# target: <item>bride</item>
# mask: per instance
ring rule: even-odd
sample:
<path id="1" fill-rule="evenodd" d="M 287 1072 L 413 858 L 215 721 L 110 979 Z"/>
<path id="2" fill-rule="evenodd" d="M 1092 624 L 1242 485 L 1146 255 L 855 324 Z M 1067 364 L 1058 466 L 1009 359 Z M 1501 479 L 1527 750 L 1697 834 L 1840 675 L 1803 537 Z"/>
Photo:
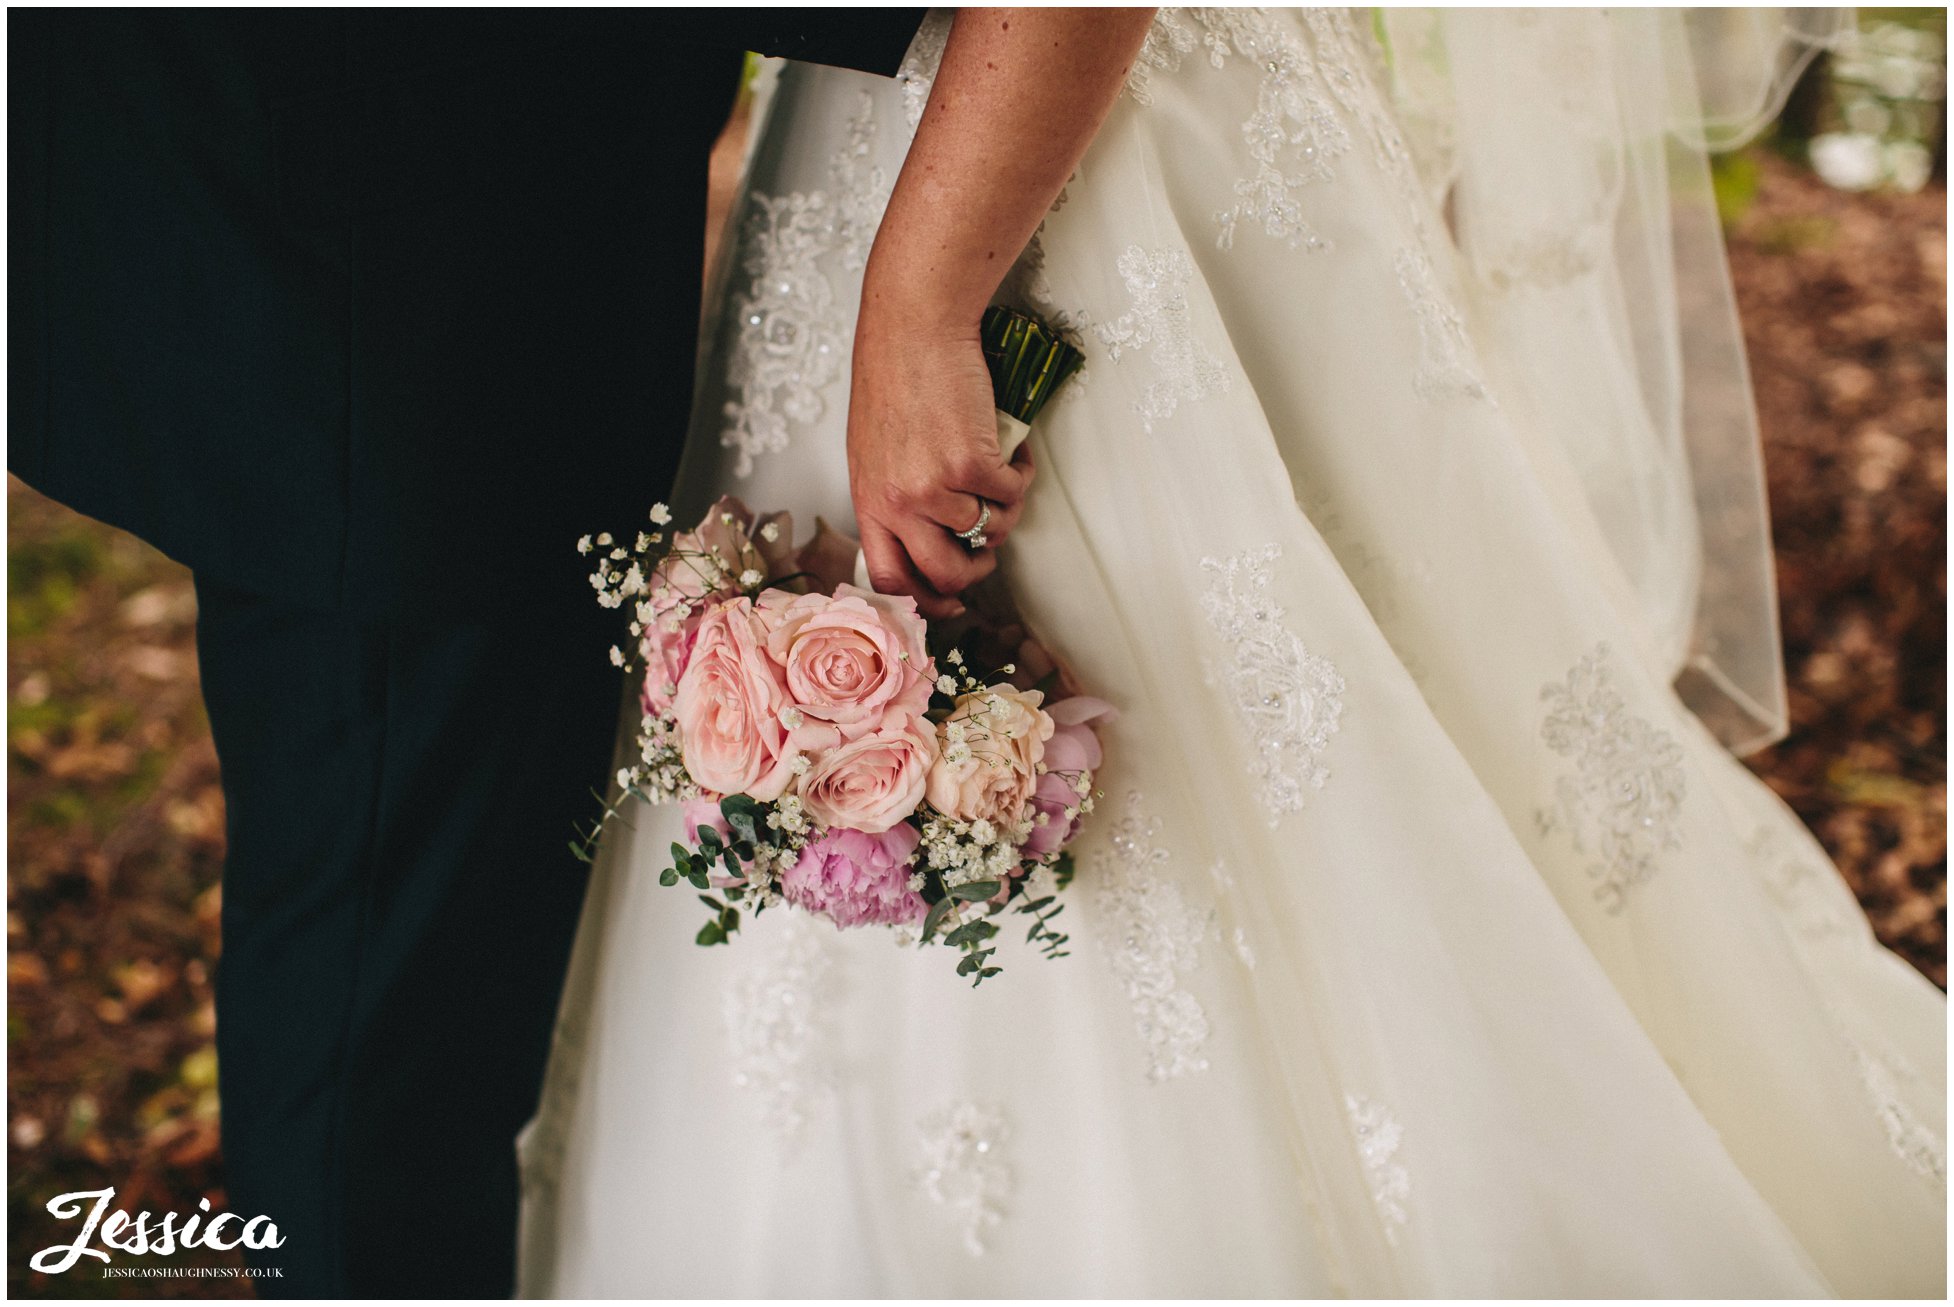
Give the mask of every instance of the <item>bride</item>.
<path id="1" fill-rule="evenodd" d="M 1732 756 L 1784 729 L 1755 430 L 1702 157 L 1707 134 L 1741 130 L 1738 87 L 1693 80 L 1688 55 L 1760 38 L 1759 18 L 1634 11 L 1160 11 L 1088 152 L 997 294 L 1069 332 L 1088 365 L 1039 421 L 1021 519 L 1008 484 L 1030 465 L 995 471 L 1000 564 L 1028 617 L 1095 693 L 1117 702 L 1097 812 L 1081 837 L 1069 958 L 1004 947 L 1005 974 L 971 992 L 937 954 L 782 910 L 753 921 L 730 948 L 695 948 L 692 896 L 657 885 L 677 814 L 643 809 L 606 844 L 585 915 L 542 1109 L 525 1137 L 524 1292 L 541 1296 L 1943 1296 L 1945 1001 L 1877 943 L 1818 843 Z M 756 508 L 852 524 L 846 460 L 855 309 L 882 211 L 929 195 L 903 161 L 919 119 L 966 103 L 931 86 L 952 20 L 926 22 L 898 80 L 792 65 L 766 91 L 713 307 L 681 511 L 734 492 Z M 876 577 L 947 605 L 925 581 L 953 569 L 867 495 L 862 520 Z M 866 395 L 857 358 L 856 490 L 876 480 L 874 412 L 902 413 L 902 394 Z M 967 493 L 940 512 L 939 546 L 982 510 Z"/>

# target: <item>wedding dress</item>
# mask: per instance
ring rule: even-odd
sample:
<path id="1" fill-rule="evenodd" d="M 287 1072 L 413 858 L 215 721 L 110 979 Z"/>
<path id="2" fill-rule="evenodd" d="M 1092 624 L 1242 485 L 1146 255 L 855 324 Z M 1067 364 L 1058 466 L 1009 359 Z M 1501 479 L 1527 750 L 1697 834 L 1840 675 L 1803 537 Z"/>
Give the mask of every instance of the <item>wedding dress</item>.
<path id="1" fill-rule="evenodd" d="M 1729 309 L 1715 229 L 1687 233 L 1679 197 L 1700 181 L 1666 124 L 1625 121 L 1675 54 L 1670 16 L 1464 11 L 1435 18 L 1235 9 L 1163 11 L 1117 107 L 1000 298 L 1040 313 L 1083 345 L 1088 367 L 1037 423 L 1038 478 L 1002 561 L 1027 615 L 1091 690 L 1119 705 L 1070 897 L 1071 957 L 1005 945 L 1004 974 L 971 991 L 946 954 L 779 910 L 747 922 L 730 947 L 697 948 L 694 896 L 658 885 L 676 814 L 640 808 L 607 840 L 592 887 L 542 1109 L 525 1137 L 524 1289 L 535 1296 L 1942 1296 L 1944 1281 L 1945 1000 L 1877 942 L 1819 844 L 1724 747 L 1768 737 L 1781 693 L 1741 355 L 1717 394 L 1691 323 Z M 780 71 L 754 145 L 713 310 L 681 509 L 697 513 L 716 494 L 850 524 L 843 450 L 848 352 L 862 266 L 944 39 L 934 17 L 895 82 L 801 65 Z M 1706 277 L 1675 277 L 1690 239 L 1710 241 Z"/>

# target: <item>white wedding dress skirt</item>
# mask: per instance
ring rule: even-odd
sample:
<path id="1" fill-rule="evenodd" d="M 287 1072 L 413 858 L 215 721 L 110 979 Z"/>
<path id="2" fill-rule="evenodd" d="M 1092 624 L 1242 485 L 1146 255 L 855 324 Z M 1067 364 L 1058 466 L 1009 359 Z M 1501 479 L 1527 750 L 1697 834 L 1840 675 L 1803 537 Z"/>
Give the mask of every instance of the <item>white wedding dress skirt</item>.
<path id="1" fill-rule="evenodd" d="M 1028 616 L 1092 690 L 1120 706 L 1066 917 L 1073 955 L 1048 962 L 1006 932 L 1002 975 L 971 992 L 947 953 L 778 911 L 748 922 L 730 948 L 693 945 L 702 908 L 655 878 L 679 829 L 675 811 L 639 809 L 607 840 L 592 888 L 541 1114 L 525 1136 L 524 1292 L 540 1296 L 1935 1296 L 1944 1292 L 1944 998 L 1874 941 L 1852 896 L 1796 817 L 1737 763 L 1669 688 L 1685 654 L 1666 617 L 1696 604 L 1686 485 L 1633 570 L 1605 523 L 1510 321 L 1462 265 L 1381 92 L 1371 32 L 1340 13 L 1165 13 L 1136 75 L 1012 284 L 1018 301 L 1066 324 L 1088 353 L 1087 371 L 1037 424 L 1038 481 L 1002 559 Z M 798 65 L 783 72 L 751 158 L 679 501 L 693 513 L 718 493 L 851 524 L 844 465 L 847 359 L 863 258 L 924 94 L 934 26 L 899 82 Z M 1577 273 L 1517 293 L 1579 300 Z M 1571 341 L 1593 325 L 1573 306 L 1556 323 Z"/>

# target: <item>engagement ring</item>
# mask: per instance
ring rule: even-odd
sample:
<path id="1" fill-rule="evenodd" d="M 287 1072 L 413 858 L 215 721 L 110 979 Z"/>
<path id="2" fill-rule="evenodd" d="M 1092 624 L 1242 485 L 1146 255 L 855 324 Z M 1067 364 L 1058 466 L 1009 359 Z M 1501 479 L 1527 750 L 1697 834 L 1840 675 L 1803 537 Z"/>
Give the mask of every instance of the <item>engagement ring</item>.
<path id="1" fill-rule="evenodd" d="M 985 530 L 991 518 L 991 506 L 989 502 L 980 498 L 980 515 L 977 521 L 971 528 L 953 534 L 962 541 L 971 552 L 979 551 L 989 545 Z"/>

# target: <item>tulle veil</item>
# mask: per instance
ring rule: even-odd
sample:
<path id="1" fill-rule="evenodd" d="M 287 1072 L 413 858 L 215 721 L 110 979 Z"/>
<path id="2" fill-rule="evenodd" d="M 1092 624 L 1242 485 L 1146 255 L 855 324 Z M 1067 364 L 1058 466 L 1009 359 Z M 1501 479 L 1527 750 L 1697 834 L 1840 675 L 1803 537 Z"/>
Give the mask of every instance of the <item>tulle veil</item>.
<path id="1" fill-rule="evenodd" d="M 1562 440 L 1619 563 L 1643 606 L 1648 656 L 1723 743 L 1741 755 L 1776 741 L 1787 729 L 1784 679 L 1758 427 L 1710 177 L 1709 152 L 1740 146 L 1771 121 L 1812 55 L 1848 34 L 1850 9 L 1386 9 L 1375 18 L 1392 94 L 1422 177 L 1451 224 L 1464 259 L 1473 328 L 1509 346 L 1488 352 L 1522 373 L 1495 387 L 1536 407 L 1537 428 Z"/>

